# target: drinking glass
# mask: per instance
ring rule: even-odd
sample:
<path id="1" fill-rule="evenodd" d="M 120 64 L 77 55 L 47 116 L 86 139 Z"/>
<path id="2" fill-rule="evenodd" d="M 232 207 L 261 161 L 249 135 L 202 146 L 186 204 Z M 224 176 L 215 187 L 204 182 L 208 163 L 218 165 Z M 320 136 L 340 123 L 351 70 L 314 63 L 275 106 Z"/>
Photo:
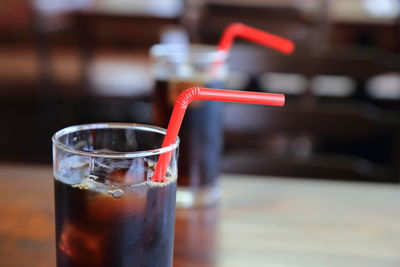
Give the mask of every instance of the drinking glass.
<path id="1" fill-rule="evenodd" d="M 182 141 L 180 149 L 179 177 L 177 195 L 177 207 L 209 206 L 216 203 L 220 194 L 217 177 L 219 173 L 222 142 L 221 102 L 207 101 L 196 101 L 190 105 L 186 112 L 184 120 L 179 135 Z M 151 48 L 150 53 L 153 59 L 155 83 L 153 102 L 154 106 L 154 123 L 162 127 L 167 127 L 172 111 L 175 100 L 183 90 L 192 87 L 202 87 L 223 88 L 225 78 L 227 74 L 227 69 L 223 63 L 215 67 L 216 60 L 225 60 L 225 52 L 217 51 L 215 46 L 201 45 L 158 44 Z"/>
<path id="2" fill-rule="evenodd" d="M 158 267 L 172 267 L 177 168 L 177 154 L 179 139 L 171 146 L 160 148 L 166 131 L 154 126 L 118 123 L 99 123 L 73 126 L 58 131 L 53 137 L 53 164 L 55 201 L 57 267 L 76 267 L 80 266 L 103 267 L 149 266 Z M 171 153 L 172 156 L 163 182 L 152 181 L 154 168 L 159 156 L 164 153 Z"/>

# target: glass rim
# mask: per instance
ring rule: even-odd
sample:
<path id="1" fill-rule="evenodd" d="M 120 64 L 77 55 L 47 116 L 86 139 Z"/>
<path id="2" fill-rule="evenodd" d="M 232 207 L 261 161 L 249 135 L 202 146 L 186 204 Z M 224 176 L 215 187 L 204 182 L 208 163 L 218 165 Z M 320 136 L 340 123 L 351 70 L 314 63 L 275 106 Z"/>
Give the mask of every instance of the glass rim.
<path id="1" fill-rule="evenodd" d="M 179 146 L 180 140 L 178 136 L 175 143 L 166 147 L 158 148 L 149 150 L 126 152 L 109 152 L 89 151 L 76 149 L 59 141 L 60 137 L 61 137 L 67 134 L 84 130 L 105 129 L 137 129 L 160 134 L 166 136 L 166 129 L 159 127 L 151 125 L 135 123 L 91 123 L 87 124 L 84 124 L 69 126 L 58 131 L 52 136 L 52 141 L 54 146 L 65 151 L 83 156 L 95 157 L 108 158 L 135 158 L 153 156 L 158 155 L 175 150 Z"/>
<path id="2" fill-rule="evenodd" d="M 227 55 L 226 51 L 217 50 L 217 46 L 212 45 L 200 44 L 156 44 L 150 47 L 150 54 L 155 57 L 159 57 L 180 56 L 191 54 L 195 56 L 200 56 L 206 54 L 209 60 L 221 59 L 223 60 Z"/>

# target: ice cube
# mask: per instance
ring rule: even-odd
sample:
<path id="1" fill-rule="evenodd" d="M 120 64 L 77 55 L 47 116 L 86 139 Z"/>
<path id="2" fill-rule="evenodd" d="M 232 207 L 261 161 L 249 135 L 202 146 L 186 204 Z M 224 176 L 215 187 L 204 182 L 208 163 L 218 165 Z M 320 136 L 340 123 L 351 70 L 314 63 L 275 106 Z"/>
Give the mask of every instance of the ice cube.
<path id="1" fill-rule="evenodd" d="M 55 175 L 56 178 L 64 183 L 69 184 L 77 184 L 81 182 L 83 178 L 89 174 L 89 164 L 90 160 L 88 157 L 76 155 L 70 155 L 70 154 L 65 157 L 59 160 L 58 167 L 56 168 Z"/>
<path id="2" fill-rule="evenodd" d="M 137 158 L 132 160 L 131 164 L 125 176 L 125 184 L 130 185 L 138 184 L 143 182 L 147 180 L 147 174 L 149 167 L 148 162 L 146 161 L 142 158 Z"/>
<path id="3" fill-rule="evenodd" d="M 62 169 L 66 169 L 70 170 L 86 168 L 89 166 L 89 162 L 88 157 L 81 156 L 77 155 L 69 155 L 61 160 L 59 164 L 59 168 Z"/>
<path id="4" fill-rule="evenodd" d="M 112 159 L 106 158 L 99 158 L 93 157 L 90 162 L 90 174 L 89 178 L 101 183 L 104 183 L 109 174 L 112 170 L 113 169 L 109 166 L 110 164 L 110 160 Z"/>
<path id="5" fill-rule="evenodd" d="M 110 185 L 132 185 L 140 183 L 146 180 L 147 162 L 142 158 L 124 159 L 102 158 L 93 158 L 91 164 L 90 169 L 90 173 L 89 177 L 99 183 Z"/>
<path id="6" fill-rule="evenodd" d="M 100 266 L 104 259 L 103 258 L 102 248 L 105 236 L 103 232 L 96 233 L 91 230 L 93 229 L 86 229 L 72 223 L 66 222 L 63 227 L 62 232 L 60 237 L 59 246 L 60 250 L 73 260 L 80 263 L 83 266 Z"/>

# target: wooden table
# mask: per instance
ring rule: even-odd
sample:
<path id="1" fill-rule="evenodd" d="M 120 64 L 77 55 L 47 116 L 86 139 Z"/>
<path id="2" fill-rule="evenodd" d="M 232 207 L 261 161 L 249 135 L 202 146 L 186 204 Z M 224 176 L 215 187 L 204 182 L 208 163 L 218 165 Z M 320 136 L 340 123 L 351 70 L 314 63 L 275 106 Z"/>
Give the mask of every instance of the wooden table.
<path id="1" fill-rule="evenodd" d="M 223 192 L 223 200 L 218 208 L 178 211 L 176 228 L 175 267 L 188 267 L 296 266 L 400 266 L 400 188 L 396 185 L 334 182 L 249 176 L 223 175 L 221 181 Z M 0 166 L 0 266 L 15 266 L 46 267 L 55 265 L 53 205 L 51 169 L 47 166 L 4 165 Z"/>

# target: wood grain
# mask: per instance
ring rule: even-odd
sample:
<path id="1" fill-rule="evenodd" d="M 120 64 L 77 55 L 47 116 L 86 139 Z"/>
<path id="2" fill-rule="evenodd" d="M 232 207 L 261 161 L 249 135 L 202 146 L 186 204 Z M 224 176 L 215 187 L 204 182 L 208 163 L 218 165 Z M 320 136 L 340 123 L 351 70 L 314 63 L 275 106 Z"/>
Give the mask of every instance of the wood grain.
<path id="1" fill-rule="evenodd" d="M 175 267 L 191 266 L 196 267 L 283 266 L 400 266 L 400 187 L 396 185 L 384 185 L 361 183 L 329 182 L 310 180 L 297 180 L 266 177 L 223 175 L 221 179 L 223 198 L 219 208 L 213 208 L 177 211 L 175 247 Z M 46 267 L 55 266 L 52 175 L 50 166 L 0 165 L 0 266 L 16 266 Z"/>
<path id="2" fill-rule="evenodd" d="M 54 224 L 53 211 L 53 192 L 52 175 L 50 167 L 43 167 L 16 165 L 2 165 L 0 168 L 0 266 L 35 266 L 40 267 L 55 266 Z"/>

